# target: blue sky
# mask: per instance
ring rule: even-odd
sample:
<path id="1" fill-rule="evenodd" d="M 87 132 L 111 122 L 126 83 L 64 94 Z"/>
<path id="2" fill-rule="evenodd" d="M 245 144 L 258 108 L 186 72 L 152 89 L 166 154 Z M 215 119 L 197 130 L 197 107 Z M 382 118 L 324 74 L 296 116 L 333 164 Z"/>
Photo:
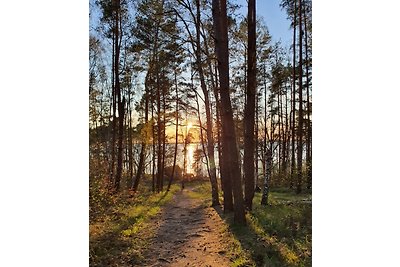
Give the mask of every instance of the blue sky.
<path id="1" fill-rule="evenodd" d="M 256 10 L 257 16 L 263 17 L 266 24 L 272 37 L 273 41 L 277 41 L 281 40 L 283 45 L 286 47 L 289 47 L 292 41 L 292 33 L 290 29 L 290 23 L 287 19 L 286 12 L 279 7 L 281 0 L 256 0 Z M 247 15 L 247 0 L 235 0 L 238 4 L 242 5 L 241 11 L 243 15 Z"/>
<path id="2" fill-rule="evenodd" d="M 292 42 L 292 33 L 290 29 L 290 23 L 287 19 L 286 12 L 280 8 L 279 3 L 280 5 L 281 0 L 256 0 L 256 11 L 258 17 L 263 17 L 269 30 L 272 37 L 273 41 L 277 41 L 281 40 L 283 45 L 288 48 Z M 236 0 L 236 4 L 237 3 L 242 6 L 240 10 L 243 15 L 247 17 L 247 0 Z M 98 18 L 98 14 L 91 14 L 92 16 L 90 19 L 92 24 L 96 22 Z M 89 1 L 92 2 L 92 0 Z"/>

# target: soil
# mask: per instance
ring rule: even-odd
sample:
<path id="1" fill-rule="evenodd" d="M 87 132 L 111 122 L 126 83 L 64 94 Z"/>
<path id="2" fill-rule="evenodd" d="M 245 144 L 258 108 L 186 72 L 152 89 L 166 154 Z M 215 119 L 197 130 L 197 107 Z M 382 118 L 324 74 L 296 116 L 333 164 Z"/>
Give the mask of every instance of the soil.
<path id="1" fill-rule="evenodd" d="M 188 193 L 191 189 L 189 188 L 177 193 L 172 201 L 165 206 L 161 214 L 154 222 L 157 226 L 155 237 L 151 241 L 150 247 L 146 254 L 145 266 L 174 266 L 219 267 L 230 266 L 230 261 L 227 254 L 229 241 L 228 243 L 224 234 L 225 224 L 214 208 L 206 206 L 201 199 L 191 198 Z"/>

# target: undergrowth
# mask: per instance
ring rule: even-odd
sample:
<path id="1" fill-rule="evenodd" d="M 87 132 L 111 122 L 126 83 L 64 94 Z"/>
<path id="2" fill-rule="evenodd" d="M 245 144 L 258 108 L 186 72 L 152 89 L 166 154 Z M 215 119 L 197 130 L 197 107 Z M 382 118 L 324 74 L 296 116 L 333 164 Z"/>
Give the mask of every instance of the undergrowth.
<path id="1" fill-rule="evenodd" d="M 311 244 L 312 240 L 311 227 L 311 194 L 305 194 L 297 195 L 287 190 L 279 189 L 279 192 L 271 191 L 269 199 L 269 206 L 260 206 L 261 197 L 261 193 L 256 193 L 253 203 L 253 210 L 246 214 L 247 226 L 236 225 L 233 221 L 233 214 L 229 213 L 225 214 L 217 210 L 220 215 L 227 223 L 229 232 L 234 240 L 230 250 L 232 266 L 270 266 L 275 267 L 287 266 L 291 267 L 298 266 L 311 266 Z"/>
<path id="2" fill-rule="evenodd" d="M 90 241 L 90 266 L 124 266 L 139 265 L 143 258 L 143 253 L 149 245 L 149 241 L 154 235 L 155 231 L 154 226 L 149 223 L 151 218 L 155 217 L 160 211 L 162 206 L 171 201 L 172 197 L 180 188 L 178 184 L 173 184 L 169 192 L 153 193 L 148 191 L 131 195 L 126 192 L 111 197 L 110 203 L 108 207 L 102 209 L 102 215 L 92 218 L 89 225 Z"/>

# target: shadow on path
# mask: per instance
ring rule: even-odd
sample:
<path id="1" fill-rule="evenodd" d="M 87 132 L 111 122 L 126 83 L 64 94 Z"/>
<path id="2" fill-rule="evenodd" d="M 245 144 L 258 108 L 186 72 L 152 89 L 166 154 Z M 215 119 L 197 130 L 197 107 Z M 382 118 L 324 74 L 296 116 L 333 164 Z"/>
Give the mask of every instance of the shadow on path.
<path id="1" fill-rule="evenodd" d="M 191 198 L 188 193 L 191 189 L 186 189 L 174 195 L 174 200 L 164 207 L 162 214 L 157 222 L 158 229 L 152 241 L 149 249 L 145 254 L 147 260 L 140 266 L 216 266 L 229 266 L 229 259 L 225 256 L 226 250 L 223 243 L 222 232 L 224 223 L 213 208 L 206 207 L 202 200 Z"/>

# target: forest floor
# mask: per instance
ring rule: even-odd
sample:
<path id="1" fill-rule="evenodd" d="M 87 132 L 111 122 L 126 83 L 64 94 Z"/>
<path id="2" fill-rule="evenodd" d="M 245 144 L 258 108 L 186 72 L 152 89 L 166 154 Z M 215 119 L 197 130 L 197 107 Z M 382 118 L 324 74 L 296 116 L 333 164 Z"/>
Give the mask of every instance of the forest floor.
<path id="1" fill-rule="evenodd" d="M 311 266 L 311 193 L 297 195 L 287 189 L 274 189 L 270 194 L 269 203 L 267 207 L 260 205 L 261 193 L 256 193 L 253 204 L 253 211 L 246 213 L 247 226 L 241 226 L 234 223 L 232 213 L 224 214 L 221 206 L 211 207 L 211 191 L 210 184 L 206 182 L 193 182 L 186 185 L 186 189 L 182 191 L 179 184 L 174 184 L 169 192 L 155 194 L 147 191 L 132 197 L 121 198 L 115 203 L 121 203 L 104 212 L 104 216 L 90 222 L 90 266 L 110 266 L 114 267 L 137 266 L 192 266 L 207 267 L 230 266 L 235 267 L 254 266 L 291 267 Z"/>
<path id="2" fill-rule="evenodd" d="M 149 248 L 144 265 L 149 266 L 220 266 L 222 267 L 231 265 L 230 259 L 226 255 L 229 249 L 229 238 L 226 233 L 226 225 L 214 208 L 209 207 L 207 201 L 196 197 L 196 192 L 190 187 L 175 194 L 172 201 L 165 206 L 161 215 L 156 221 L 158 228 Z"/>

